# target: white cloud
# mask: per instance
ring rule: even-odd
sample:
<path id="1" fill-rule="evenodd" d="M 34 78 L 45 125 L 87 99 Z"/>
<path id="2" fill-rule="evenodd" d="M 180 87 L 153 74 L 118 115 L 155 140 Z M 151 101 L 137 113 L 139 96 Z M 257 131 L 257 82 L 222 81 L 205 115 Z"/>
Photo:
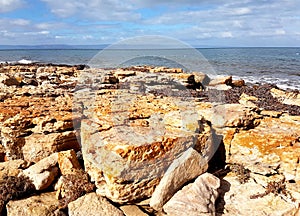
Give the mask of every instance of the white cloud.
<path id="1" fill-rule="evenodd" d="M 141 18 L 140 14 L 133 10 L 137 8 L 131 3 L 134 1 L 129 0 L 125 1 L 115 0 L 110 1 L 104 0 L 91 0 L 87 1 L 75 0 L 63 0 L 65 1 L 57 0 L 40 0 L 47 3 L 50 8 L 52 13 L 56 14 L 58 16 L 63 18 L 75 15 L 79 17 L 91 19 L 103 20 L 114 21 L 114 20 L 121 21 L 125 21 L 136 20 Z"/>
<path id="2" fill-rule="evenodd" d="M 224 38 L 233 38 L 233 36 L 231 32 L 221 32 L 221 37 Z"/>
<path id="3" fill-rule="evenodd" d="M 0 0 L 0 13 L 2 13 L 12 11 L 19 8 L 23 6 L 24 4 L 23 0 Z"/>
<path id="4" fill-rule="evenodd" d="M 31 23 L 30 20 L 20 19 L 13 19 L 15 20 L 11 20 L 10 22 L 12 25 L 23 26 L 27 26 Z"/>

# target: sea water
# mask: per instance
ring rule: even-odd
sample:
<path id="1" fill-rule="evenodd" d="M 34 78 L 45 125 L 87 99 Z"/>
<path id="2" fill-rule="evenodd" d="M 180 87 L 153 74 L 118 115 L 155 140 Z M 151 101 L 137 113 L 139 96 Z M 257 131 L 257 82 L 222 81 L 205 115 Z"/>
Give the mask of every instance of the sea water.
<path id="1" fill-rule="evenodd" d="M 152 55 L 147 55 L 149 50 L 137 49 L 139 50 L 105 50 L 106 55 L 109 59 L 118 58 L 119 55 L 130 55 L 134 52 L 139 57 L 122 63 L 122 66 L 139 65 L 149 65 L 175 67 L 181 66 L 181 60 L 185 59 L 185 66 L 193 65 L 193 70 L 198 70 L 205 73 L 206 71 L 210 76 L 225 75 L 231 75 L 236 79 L 241 78 L 251 83 L 272 83 L 277 85 L 282 88 L 300 89 L 300 48 L 285 48 L 202 48 L 196 49 L 202 57 L 201 59 L 188 49 L 154 50 Z M 9 49 L 5 50 L 0 50 L 0 62 L 6 62 L 10 63 L 17 62 L 25 64 L 35 62 L 44 63 L 67 64 L 89 64 L 93 58 L 104 50 L 91 49 Z M 164 55 L 171 56 L 174 61 L 170 61 L 164 58 Z"/>

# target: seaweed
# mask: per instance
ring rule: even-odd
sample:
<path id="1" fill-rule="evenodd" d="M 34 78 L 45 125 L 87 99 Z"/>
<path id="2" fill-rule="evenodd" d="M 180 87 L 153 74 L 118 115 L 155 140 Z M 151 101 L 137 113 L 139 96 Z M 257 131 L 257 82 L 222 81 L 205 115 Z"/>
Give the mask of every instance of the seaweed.
<path id="1" fill-rule="evenodd" d="M 250 199 L 254 199 L 261 198 L 271 193 L 272 193 L 276 196 L 282 195 L 287 196 L 289 195 L 288 191 L 286 189 L 286 185 L 284 179 L 280 181 L 277 181 L 279 182 L 273 181 L 268 183 L 265 189 L 265 192 L 260 194 L 251 195 L 250 198 Z"/>
<path id="2" fill-rule="evenodd" d="M 243 184 L 247 182 L 250 178 L 250 173 L 251 171 L 243 166 L 244 165 L 238 164 L 234 163 L 236 164 L 231 164 L 229 167 L 232 172 L 236 174 L 240 183 Z"/>
<path id="3" fill-rule="evenodd" d="M 0 181 L 0 214 L 4 213 L 6 204 L 9 200 L 13 200 L 18 199 L 29 196 L 31 194 L 35 191 L 35 188 L 32 182 L 28 177 L 22 176 L 19 177 L 15 176 L 4 176 Z"/>
<path id="4" fill-rule="evenodd" d="M 59 208 L 62 209 L 67 208 L 67 205 L 71 202 L 86 194 L 91 192 L 94 191 L 95 185 L 90 182 L 88 174 L 82 170 L 74 170 L 74 173 L 70 174 L 67 174 L 63 176 L 63 182 L 62 187 L 64 191 L 64 196 L 59 199 Z"/>

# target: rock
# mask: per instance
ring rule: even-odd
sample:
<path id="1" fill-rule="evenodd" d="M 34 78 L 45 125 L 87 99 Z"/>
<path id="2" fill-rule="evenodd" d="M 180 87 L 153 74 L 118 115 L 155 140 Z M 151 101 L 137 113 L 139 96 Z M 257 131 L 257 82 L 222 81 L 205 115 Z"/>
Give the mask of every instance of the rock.
<path id="1" fill-rule="evenodd" d="M 191 183 L 183 188 L 183 189 L 179 191 L 165 204 L 163 208 L 167 215 L 180 216 L 184 213 L 186 215 L 215 215 L 215 202 L 218 196 L 218 192 L 217 190 L 220 186 L 220 180 L 216 177 L 208 173 L 206 173 L 201 175 L 196 179 L 194 183 Z"/>
<path id="2" fill-rule="evenodd" d="M 157 73 L 161 72 L 168 73 L 183 73 L 183 69 L 181 68 L 174 68 L 160 67 L 156 67 L 149 70 L 151 73 Z"/>
<path id="3" fill-rule="evenodd" d="M 231 85 L 231 86 L 236 87 L 241 87 L 245 85 L 245 81 L 241 79 L 239 80 L 232 80 Z"/>
<path id="4" fill-rule="evenodd" d="M 227 76 L 223 77 L 218 77 L 214 79 L 213 79 L 209 82 L 209 86 L 214 86 L 223 84 L 227 85 L 231 85 L 232 83 L 232 76 Z"/>
<path id="5" fill-rule="evenodd" d="M 260 124 L 254 128 L 249 130 L 241 130 L 233 136 L 233 138 L 230 143 L 229 153 L 230 157 L 226 160 L 231 163 L 242 163 L 247 166 L 251 167 L 252 171 L 257 172 L 261 169 L 261 167 L 273 169 L 283 174 L 287 180 L 295 180 L 298 167 L 298 158 L 300 154 L 300 150 L 297 144 L 299 141 L 300 121 L 296 121 L 288 116 L 283 116 L 279 118 L 266 117 L 260 121 Z M 258 170 L 253 170 L 256 166 Z"/>
<path id="6" fill-rule="evenodd" d="M 271 193 L 262 197 L 254 198 L 253 199 L 253 195 L 262 194 L 266 191 L 260 184 L 255 183 L 255 181 L 251 180 L 243 184 L 238 181 L 232 176 L 226 176 L 223 181 L 219 192 L 225 196 L 222 198 L 224 201 L 222 209 L 222 215 L 249 215 L 249 214 L 257 216 L 262 215 L 284 215 L 289 212 L 297 210 L 295 204 Z M 226 184 L 223 184 L 225 180 Z"/>
<path id="7" fill-rule="evenodd" d="M 7 205 L 6 204 L 7 212 L 7 216 L 14 216 L 18 215 L 27 216 L 39 216 L 43 215 L 52 216 L 56 216 L 58 215 L 54 212 L 58 209 L 58 200 L 56 200 L 55 196 L 55 192 L 50 192 L 46 193 L 43 193 L 39 195 L 34 196 L 20 200 L 9 201 Z"/>
<path id="8" fill-rule="evenodd" d="M 58 163 L 60 171 L 62 174 L 63 175 L 70 173 L 72 173 L 72 170 L 75 169 L 81 169 L 81 167 L 79 163 L 77 158 L 76 153 L 74 150 L 69 150 L 67 151 L 63 151 L 58 153 Z"/>
<path id="9" fill-rule="evenodd" d="M 1 72 L 0 77 L 0 83 L 2 83 L 7 86 L 16 86 L 20 85 L 20 83 L 15 77 L 8 75 L 2 74 Z"/>
<path id="10" fill-rule="evenodd" d="M 159 181 L 168 167 L 173 161 L 181 156 L 188 148 L 193 147 L 207 160 L 212 156 L 213 149 L 210 126 L 193 109 L 190 102 L 174 97 L 165 97 L 155 96 L 150 94 L 144 95 L 128 93 L 124 90 L 104 91 L 96 100 L 94 104 L 96 108 L 94 113 L 86 111 L 90 118 L 82 121 L 81 126 L 82 151 L 86 170 L 94 181 L 96 179 L 97 193 L 107 197 L 115 202 L 121 203 L 150 197 Z M 119 115 L 115 115 L 115 109 Z"/>
<path id="11" fill-rule="evenodd" d="M 194 79 L 196 83 L 200 83 L 204 86 L 208 85 L 210 81 L 210 79 L 207 75 L 207 74 L 200 72 L 193 72 L 192 74 L 194 75 Z"/>
<path id="12" fill-rule="evenodd" d="M 254 102 L 258 101 L 258 98 L 253 96 L 250 96 L 244 93 L 242 93 L 240 97 L 239 103 L 247 107 L 257 107 Z"/>
<path id="13" fill-rule="evenodd" d="M 45 189 L 49 186 L 51 185 L 58 173 L 58 169 L 56 166 L 58 162 L 58 153 L 54 153 L 48 157 L 41 160 L 35 164 L 26 169 L 21 173 L 20 174 L 28 177 L 32 180 L 36 190 L 41 190 Z"/>
<path id="14" fill-rule="evenodd" d="M 163 206 L 177 191 L 179 189 L 187 182 L 193 179 L 206 171 L 208 166 L 207 162 L 198 152 L 191 148 L 190 148 L 179 158 L 173 161 L 173 162 L 170 166 L 166 172 L 152 195 L 150 202 L 150 206 L 157 210 L 161 210 Z"/>
<path id="15" fill-rule="evenodd" d="M 99 196 L 95 193 L 90 193 L 83 196 L 72 202 L 68 204 L 68 210 L 69 216 L 80 216 L 84 215 L 95 216 L 124 216 L 123 212 L 111 204 L 106 198 Z"/>
<path id="16" fill-rule="evenodd" d="M 279 99 L 283 104 L 294 105 L 299 106 L 300 108 L 300 94 L 295 92 L 286 92 L 282 90 L 273 88 L 272 87 L 271 92 L 272 96 Z"/>
<path id="17" fill-rule="evenodd" d="M 144 213 L 138 206 L 134 205 L 124 205 L 126 206 L 121 206 L 120 208 L 123 212 L 125 216 L 148 216 L 148 214 Z"/>
<path id="18" fill-rule="evenodd" d="M 214 106 L 213 113 L 214 111 L 211 121 L 214 126 L 219 128 L 226 127 L 245 127 L 243 128 L 252 127 L 260 122 L 256 122 L 258 121 L 256 120 L 260 118 L 260 115 L 255 111 L 258 110 L 254 107 L 245 107 L 244 105 L 238 104 L 224 104 L 220 105 Z"/>
<path id="19" fill-rule="evenodd" d="M 232 89 L 232 87 L 226 84 L 215 84 L 217 85 L 214 85 L 210 86 L 212 85 L 207 86 L 207 90 L 213 90 L 224 91 Z"/>
<path id="20" fill-rule="evenodd" d="M 0 180 L 5 176 L 16 176 L 21 172 L 25 165 L 25 161 L 21 160 L 10 160 L 12 161 L 2 162 L 0 164 Z"/>

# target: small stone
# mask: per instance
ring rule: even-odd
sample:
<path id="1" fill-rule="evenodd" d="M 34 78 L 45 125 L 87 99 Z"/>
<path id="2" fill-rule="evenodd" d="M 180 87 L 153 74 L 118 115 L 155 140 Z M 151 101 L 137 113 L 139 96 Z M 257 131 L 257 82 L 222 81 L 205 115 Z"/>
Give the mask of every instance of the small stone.
<path id="1" fill-rule="evenodd" d="M 40 216 L 44 215 L 51 216 L 56 216 L 55 212 L 58 208 L 58 200 L 56 200 L 55 196 L 55 192 L 51 192 L 49 193 L 45 193 L 27 198 L 21 200 L 9 201 L 7 205 L 6 204 L 7 210 L 7 216 L 22 216 Z"/>
<path id="2" fill-rule="evenodd" d="M 220 186 L 220 180 L 212 174 L 206 173 L 201 175 L 196 179 L 194 183 L 189 184 L 179 191 L 165 204 L 163 208 L 165 212 L 169 215 L 175 216 L 190 215 L 205 215 L 203 214 L 211 215 L 215 215 L 215 202 L 218 196 L 218 192 L 217 190 Z"/>
<path id="3" fill-rule="evenodd" d="M 99 196 L 95 193 L 90 193 L 83 196 L 72 202 L 68 204 L 68 210 L 69 216 L 81 216 L 85 215 L 94 216 L 124 216 L 123 212 L 116 207 L 111 204 L 106 198 Z"/>
<path id="4" fill-rule="evenodd" d="M 76 153 L 74 150 L 69 150 L 67 151 L 63 151 L 58 153 L 58 163 L 60 170 L 63 176 L 64 175 L 70 173 L 72 173 L 72 170 L 75 169 L 81 169 L 81 167 L 79 163 L 77 158 Z"/>
<path id="5" fill-rule="evenodd" d="M 5 176 L 16 176 L 22 171 L 21 167 L 25 165 L 25 161 L 24 161 L 20 159 L 18 160 L 13 160 L 5 162 L 1 162 L 0 165 L 0 180 Z"/>
<path id="6" fill-rule="evenodd" d="M 126 216 L 148 216 L 148 214 L 144 213 L 138 206 L 134 205 L 124 205 L 126 206 L 121 206 L 120 208 L 123 212 L 125 215 Z"/>
<path id="7" fill-rule="evenodd" d="M 24 175 L 28 177 L 32 180 L 36 190 L 41 190 L 45 189 L 49 186 L 51 185 L 58 173 L 58 168 L 56 167 L 58 160 L 58 153 L 54 153 L 48 157 L 41 160 L 35 164 L 24 170 L 20 175 Z"/>
<path id="8" fill-rule="evenodd" d="M 241 87 L 245 85 L 245 81 L 241 79 L 239 80 L 232 80 L 231 86 L 236 87 Z"/>
<path id="9" fill-rule="evenodd" d="M 230 85 L 231 85 L 232 81 L 232 76 L 227 76 L 223 77 L 218 77 L 214 79 L 211 80 L 209 84 L 209 86 L 214 86 L 223 84 Z"/>

